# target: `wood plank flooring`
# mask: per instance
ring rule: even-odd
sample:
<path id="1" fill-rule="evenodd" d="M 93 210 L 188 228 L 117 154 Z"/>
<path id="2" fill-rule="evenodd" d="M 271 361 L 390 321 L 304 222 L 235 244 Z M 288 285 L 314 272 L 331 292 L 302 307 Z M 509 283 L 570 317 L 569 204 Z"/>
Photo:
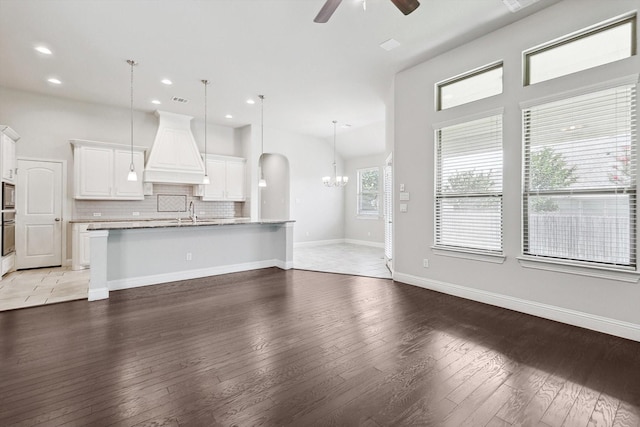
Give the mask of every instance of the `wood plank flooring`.
<path id="1" fill-rule="evenodd" d="M 382 279 L 272 268 L 114 292 L 109 300 L 95 302 L 77 301 L 0 313 L 0 426 L 457 426 L 640 426 L 640 343 L 630 341 Z"/>

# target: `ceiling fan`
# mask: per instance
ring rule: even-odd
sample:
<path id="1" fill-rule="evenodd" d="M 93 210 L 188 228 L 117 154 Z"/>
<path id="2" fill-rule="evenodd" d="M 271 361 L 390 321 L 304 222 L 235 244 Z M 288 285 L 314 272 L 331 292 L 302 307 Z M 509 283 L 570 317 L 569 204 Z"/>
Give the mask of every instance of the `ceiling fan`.
<path id="1" fill-rule="evenodd" d="M 314 22 L 319 23 L 326 23 L 330 18 L 340 4 L 342 0 L 327 0 L 317 15 L 314 19 Z M 390 0 L 404 15 L 407 15 L 414 11 L 420 4 L 418 0 Z"/>

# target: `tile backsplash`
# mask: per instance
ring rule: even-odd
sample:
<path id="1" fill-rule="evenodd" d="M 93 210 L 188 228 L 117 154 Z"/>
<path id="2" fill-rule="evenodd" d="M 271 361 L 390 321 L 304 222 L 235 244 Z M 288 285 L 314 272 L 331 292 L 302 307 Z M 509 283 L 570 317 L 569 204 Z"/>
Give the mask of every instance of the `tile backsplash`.
<path id="1" fill-rule="evenodd" d="M 99 218 L 104 219 L 127 219 L 136 218 L 141 219 L 146 218 L 157 219 L 184 217 L 188 217 L 188 212 L 184 211 L 161 212 L 164 204 L 167 200 L 178 199 L 185 200 L 184 205 L 188 207 L 190 202 L 194 202 L 196 214 L 200 217 L 209 218 L 229 218 L 243 216 L 245 202 L 223 202 L 203 201 L 198 197 L 193 197 L 193 185 L 186 185 L 154 184 L 153 196 L 145 196 L 144 200 L 125 201 L 95 200 L 74 200 L 74 220 L 91 220 Z M 161 196 L 160 203 L 157 196 Z"/>

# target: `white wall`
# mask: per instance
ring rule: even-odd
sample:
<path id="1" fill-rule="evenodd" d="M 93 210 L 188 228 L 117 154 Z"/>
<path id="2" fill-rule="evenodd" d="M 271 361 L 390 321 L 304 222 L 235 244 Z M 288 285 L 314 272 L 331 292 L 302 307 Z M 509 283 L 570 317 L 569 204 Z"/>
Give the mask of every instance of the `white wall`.
<path id="1" fill-rule="evenodd" d="M 333 148 L 328 142 L 322 139 L 281 130 L 264 127 L 264 153 L 276 153 L 284 155 L 289 160 L 291 185 L 290 194 L 291 219 L 296 221 L 294 227 L 294 243 L 302 242 L 344 239 L 344 223 L 343 219 L 344 203 L 343 189 L 329 188 L 323 186 L 322 177 L 332 174 Z M 339 170 L 343 170 L 343 161 L 339 156 L 336 160 Z"/>
<path id="2" fill-rule="evenodd" d="M 566 0 L 540 12 L 398 74 L 395 81 L 395 101 L 393 108 L 395 118 L 394 145 L 395 194 L 394 201 L 395 247 L 394 262 L 396 279 L 576 324 L 640 339 L 640 284 L 586 276 L 524 268 L 516 259 L 521 253 L 521 117 L 520 102 L 534 99 L 636 73 L 640 70 L 640 59 L 636 56 L 607 65 L 527 87 L 521 86 L 522 51 L 548 41 L 639 8 L 638 0 Z M 430 249 L 434 242 L 434 135 L 433 124 L 504 106 L 504 250 L 507 260 L 501 264 L 437 255 Z M 498 60 L 504 61 L 504 94 L 440 112 L 434 111 L 434 83 Z M 408 213 L 399 213 L 398 186 L 402 182 L 411 194 Z M 429 259 L 429 268 L 423 268 L 423 258 Z"/>
<path id="3" fill-rule="evenodd" d="M 384 244 L 383 192 L 384 188 L 384 167 L 386 157 L 384 153 L 379 153 L 381 154 L 349 159 L 345 161 L 345 172 L 350 177 L 350 181 L 345 188 L 345 210 L 344 214 L 345 232 L 345 239 L 361 241 L 380 245 Z M 379 202 L 380 216 L 374 218 L 366 217 L 358 217 L 357 212 L 357 170 L 372 167 L 378 167 L 380 172 L 379 189 Z"/>

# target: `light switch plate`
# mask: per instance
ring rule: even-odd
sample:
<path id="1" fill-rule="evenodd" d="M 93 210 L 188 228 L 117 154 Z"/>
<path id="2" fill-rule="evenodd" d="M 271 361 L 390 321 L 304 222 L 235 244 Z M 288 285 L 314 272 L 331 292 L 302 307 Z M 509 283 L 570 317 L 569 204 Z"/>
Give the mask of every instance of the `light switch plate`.
<path id="1" fill-rule="evenodd" d="M 408 192 L 401 192 L 400 195 L 400 200 L 403 201 L 409 201 L 410 199 L 410 193 Z"/>
<path id="2" fill-rule="evenodd" d="M 400 190 L 401 192 L 405 191 L 405 184 L 400 184 Z"/>

